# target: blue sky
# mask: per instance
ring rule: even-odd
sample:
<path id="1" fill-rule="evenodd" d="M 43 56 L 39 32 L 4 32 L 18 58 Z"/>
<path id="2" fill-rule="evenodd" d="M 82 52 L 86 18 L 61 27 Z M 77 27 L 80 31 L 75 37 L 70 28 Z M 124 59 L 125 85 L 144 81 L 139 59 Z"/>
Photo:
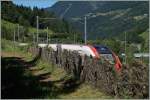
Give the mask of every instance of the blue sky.
<path id="1" fill-rule="evenodd" d="M 31 7 L 31 8 L 35 7 L 35 6 L 39 8 L 43 8 L 50 7 L 58 1 L 59 0 L 12 0 L 13 2 L 14 3 L 18 5 L 22 5 L 21 4 L 24 6 Z"/>

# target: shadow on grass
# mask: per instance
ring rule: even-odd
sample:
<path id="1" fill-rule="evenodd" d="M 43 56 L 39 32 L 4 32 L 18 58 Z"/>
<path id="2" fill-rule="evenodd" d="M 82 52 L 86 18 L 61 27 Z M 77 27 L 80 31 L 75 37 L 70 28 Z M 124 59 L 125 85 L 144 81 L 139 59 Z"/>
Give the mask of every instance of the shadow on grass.
<path id="1" fill-rule="evenodd" d="M 77 81 L 73 79 L 69 79 L 65 80 L 66 79 L 61 79 L 56 81 L 52 81 L 40 82 L 41 79 L 45 79 L 47 78 L 46 75 L 50 75 L 50 73 L 43 74 L 38 76 L 34 76 L 27 70 L 26 70 L 28 67 L 35 66 L 39 58 L 40 60 L 40 52 L 39 55 L 33 60 L 29 62 L 27 62 L 17 57 L 2 57 L 1 62 L 2 65 L 1 70 L 2 74 L 1 81 L 2 82 L 1 84 L 2 98 L 4 99 L 14 98 L 12 99 L 21 98 L 25 99 L 30 98 L 59 98 L 59 95 L 62 94 L 70 93 L 76 90 L 80 84 L 81 83 L 77 83 Z M 56 82 L 57 84 L 59 81 L 62 85 L 61 88 L 56 86 Z"/>

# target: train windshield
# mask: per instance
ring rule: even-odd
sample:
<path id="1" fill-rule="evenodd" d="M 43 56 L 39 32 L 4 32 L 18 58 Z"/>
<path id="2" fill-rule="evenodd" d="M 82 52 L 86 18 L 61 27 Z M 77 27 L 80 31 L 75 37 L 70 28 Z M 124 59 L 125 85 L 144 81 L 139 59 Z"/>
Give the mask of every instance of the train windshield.
<path id="1" fill-rule="evenodd" d="M 97 50 L 100 55 L 101 56 L 107 60 L 111 63 L 114 63 L 114 60 L 111 50 L 110 51 L 107 47 L 103 46 L 94 46 L 96 50 Z"/>
<path id="2" fill-rule="evenodd" d="M 94 46 L 99 53 L 102 54 L 111 54 L 111 52 L 107 47 L 103 46 Z"/>

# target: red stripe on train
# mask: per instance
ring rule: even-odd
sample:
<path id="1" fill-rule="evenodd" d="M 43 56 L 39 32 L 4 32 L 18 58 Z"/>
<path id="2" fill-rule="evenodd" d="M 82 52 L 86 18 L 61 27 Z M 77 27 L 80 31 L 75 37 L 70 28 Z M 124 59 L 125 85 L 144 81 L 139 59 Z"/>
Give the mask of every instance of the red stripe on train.
<path id="1" fill-rule="evenodd" d="M 122 66 L 122 64 L 119 58 L 115 53 L 111 51 L 113 56 L 115 60 L 115 67 L 117 71 L 120 71 Z"/>
<path id="2" fill-rule="evenodd" d="M 88 45 L 89 48 L 91 49 L 95 56 L 95 58 L 98 58 L 99 60 L 100 56 L 96 49 L 92 46 Z"/>

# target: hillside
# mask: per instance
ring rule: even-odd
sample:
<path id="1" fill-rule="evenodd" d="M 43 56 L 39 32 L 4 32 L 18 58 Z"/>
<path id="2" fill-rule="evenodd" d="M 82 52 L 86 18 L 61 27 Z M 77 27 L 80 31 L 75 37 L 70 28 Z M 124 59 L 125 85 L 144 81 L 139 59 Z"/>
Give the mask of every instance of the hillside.
<path id="1" fill-rule="evenodd" d="M 18 23 L 20 27 L 19 29 L 21 36 L 20 34 L 21 39 L 19 39 L 27 42 L 32 41 L 33 41 L 33 37 L 35 39 L 37 39 L 36 35 L 37 31 L 36 29 L 37 25 L 37 17 L 38 15 L 39 29 L 39 39 L 42 41 L 47 39 L 47 28 L 48 26 L 49 38 L 51 37 L 50 41 L 55 42 L 61 42 L 63 41 L 71 43 L 75 40 L 73 40 L 74 33 L 76 33 L 76 39 L 78 39 L 78 41 L 82 41 L 81 37 L 67 21 L 63 19 L 58 19 L 60 18 L 56 17 L 54 13 L 45 11 L 44 9 L 35 7 L 32 10 L 30 7 L 26 7 L 21 5 L 16 5 L 11 1 L 5 1 L 1 2 L 2 6 L 1 5 L 2 13 L 2 26 L 2 38 L 9 39 L 7 40 L 12 40 L 13 38 L 14 30 L 15 30 L 17 34 L 18 30 Z M 54 20 L 48 19 L 46 18 L 54 18 Z M 18 38 L 17 35 L 16 38 Z"/>
<path id="2" fill-rule="evenodd" d="M 37 21 L 37 17 L 38 15 L 39 29 L 44 29 L 48 27 L 50 28 L 48 29 L 50 29 L 56 33 L 71 33 L 69 32 L 74 31 L 69 23 L 65 20 L 60 19 L 56 17 L 54 13 L 45 11 L 45 10 L 41 8 L 42 9 L 40 9 L 36 7 L 35 6 L 32 10 L 30 7 L 26 7 L 22 5 L 16 5 L 11 1 L 2 1 L 1 3 L 1 7 L 2 11 L 1 14 L 2 19 L 3 19 L 10 22 L 15 23 L 17 23 L 24 26 L 28 27 L 32 26 L 30 27 L 35 27 L 36 29 Z M 53 20 L 45 19 L 42 18 L 54 18 Z"/>
<path id="3" fill-rule="evenodd" d="M 2 32 L 2 38 L 7 38 L 5 39 L 13 40 L 14 36 L 14 30 L 16 34 L 16 40 L 18 37 L 17 38 L 18 32 L 18 24 L 17 23 L 13 23 L 5 20 L 1 20 L 1 25 L 2 29 L 1 34 Z M 20 26 L 22 25 L 19 26 L 20 40 L 22 40 L 22 42 L 28 41 L 32 41 L 33 39 L 33 34 L 35 37 L 36 33 L 36 28 L 32 27 Z M 39 29 L 39 33 L 44 36 L 45 33 L 47 33 L 47 30 L 45 29 Z M 52 35 L 53 33 L 53 31 L 49 29 L 48 31 L 49 33 L 47 34 Z"/>
<path id="4" fill-rule="evenodd" d="M 57 16 L 61 16 L 66 9 L 69 8 L 69 10 L 64 14 L 64 18 L 71 22 L 74 26 L 77 29 L 82 32 L 84 31 L 84 26 L 79 22 L 84 22 L 83 18 L 84 18 L 85 15 L 88 16 L 87 19 L 87 27 L 88 39 L 92 39 L 110 37 L 115 37 L 121 38 L 125 36 L 121 34 L 127 31 L 129 36 L 131 34 L 129 33 L 139 34 L 145 31 L 148 27 L 149 13 L 148 14 L 149 5 L 147 1 L 86 1 L 88 2 L 80 1 L 60 1 L 56 3 L 56 4 L 49 8 L 46 8 L 47 11 L 53 11 Z"/>

